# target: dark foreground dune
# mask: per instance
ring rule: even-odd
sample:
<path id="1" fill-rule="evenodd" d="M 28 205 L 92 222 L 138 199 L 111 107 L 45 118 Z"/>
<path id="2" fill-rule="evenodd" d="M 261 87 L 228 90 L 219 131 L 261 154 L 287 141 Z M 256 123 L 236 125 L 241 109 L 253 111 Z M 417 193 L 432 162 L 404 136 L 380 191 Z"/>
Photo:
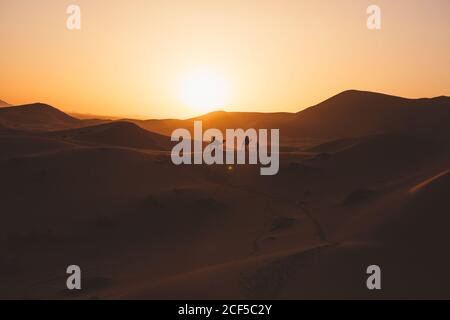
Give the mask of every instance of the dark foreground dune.
<path id="1" fill-rule="evenodd" d="M 0 192 L 2 199 L 0 234 L 0 298 L 59 299 L 185 299 L 208 298 L 263 299 L 354 298 L 358 299 L 401 298 L 450 298 L 450 259 L 447 254 L 449 242 L 450 150 L 448 127 L 442 126 L 449 109 L 448 98 L 412 100 L 360 92 L 346 92 L 305 113 L 268 115 L 216 113 L 203 117 L 210 125 L 235 127 L 249 125 L 285 128 L 280 174 L 272 177 L 261 177 L 257 166 L 173 166 L 170 161 L 170 140 L 167 136 L 173 125 L 190 125 L 188 120 L 144 121 L 108 121 L 78 120 L 48 106 L 7 108 L 0 115 Z M 76 293 L 66 291 L 66 266 L 78 264 L 83 271 L 83 291 Z M 366 289 L 366 268 L 374 263 L 382 267 L 382 291 L 374 292 Z M 360 109 L 372 111 L 366 125 L 345 126 L 346 122 Z M 316 112 L 324 119 L 319 132 L 314 122 Z M 144 130 L 145 126 L 158 128 L 158 134 Z M 382 113 L 385 121 L 375 120 L 377 112 Z"/>

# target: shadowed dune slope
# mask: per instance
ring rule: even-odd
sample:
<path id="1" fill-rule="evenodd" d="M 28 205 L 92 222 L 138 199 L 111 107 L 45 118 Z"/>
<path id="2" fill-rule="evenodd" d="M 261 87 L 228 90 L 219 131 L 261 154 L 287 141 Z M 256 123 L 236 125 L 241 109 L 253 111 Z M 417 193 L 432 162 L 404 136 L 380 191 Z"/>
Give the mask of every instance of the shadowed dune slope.
<path id="1" fill-rule="evenodd" d="M 24 226 L 30 226 L 38 229 L 59 224 L 62 229 L 76 231 L 68 222 L 70 215 L 74 219 L 93 219 L 100 214 L 110 215 L 121 210 L 131 211 L 135 207 L 128 207 L 130 199 L 134 200 L 171 186 L 195 181 L 195 172 L 186 168 L 173 167 L 168 161 L 162 162 L 159 155 L 149 154 L 127 149 L 102 147 L 82 147 L 64 148 L 64 145 L 54 145 L 59 149 L 52 152 L 29 155 L 24 157 L 0 160 L 0 168 L 3 183 L 0 190 L 4 196 L 1 215 L 3 222 L 0 231 L 0 241 L 10 225 L 17 223 L 16 231 L 20 233 L 29 230 Z M 113 207 L 119 203 L 125 207 Z"/>
<path id="2" fill-rule="evenodd" d="M 412 188 L 409 195 L 408 201 L 402 210 L 391 221 L 387 221 L 382 227 L 378 228 L 373 231 L 373 237 L 379 237 L 392 244 L 398 245 L 403 244 L 405 248 L 409 245 L 414 245 L 415 252 L 420 248 L 429 252 L 434 251 L 437 255 L 440 249 L 444 250 L 447 246 L 450 240 L 450 236 L 448 232 L 448 227 L 450 224 L 450 203 L 448 199 L 450 196 L 450 171 L 447 170 L 437 175 L 429 178 Z M 450 259 L 447 255 L 443 255 L 441 263 L 445 261 L 447 265 L 450 265 Z M 420 252 L 420 254 L 425 254 L 425 252 Z"/>
<path id="3" fill-rule="evenodd" d="M 0 148 L 2 151 L 0 155 L 0 159 L 5 159 L 29 155 L 38 154 L 76 147 L 74 144 L 44 137 L 13 133 L 15 134 L 0 134 Z"/>
<path id="4" fill-rule="evenodd" d="M 306 160 L 307 163 L 324 168 L 336 175 L 346 175 L 349 181 L 360 181 L 362 187 L 370 182 L 387 180 L 397 177 L 406 177 L 422 166 L 435 159 L 448 155 L 450 150 L 448 146 L 429 138 L 405 135 L 393 134 L 387 134 L 362 138 L 341 150 L 333 153 L 320 154 L 314 158 Z"/>
<path id="5" fill-rule="evenodd" d="M 335 139 L 316 145 L 311 148 L 309 148 L 306 150 L 310 152 L 323 153 L 333 153 L 341 151 L 351 147 L 361 141 L 359 140 L 361 139 L 353 139 L 347 138 L 349 139 Z"/>
<path id="6" fill-rule="evenodd" d="M 424 138 L 405 135 L 387 134 L 385 135 L 378 135 L 362 139 L 353 145 L 339 152 L 334 155 L 334 162 L 355 162 L 354 165 L 363 162 L 369 162 L 374 166 L 384 167 L 382 165 L 388 163 L 393 164 L 398 163 L 406 166 L 411 163 L 422 158 L 430 157 L 430 155 L 445 148 L 433 140 Z"/>
<path id="7" fill-rule="evenodd" d="M 163 150 L 170 150 L 171 146 L 170 136 L 168 137 L 145 130 L 134 124 L 129 122 L 119 121 L 76 129 L 47 133 L 46 135 L 50 137 L 56 137 L 64 139 L 99 145 L 116 146 L 144 149 Z"/>
<path id="8" fill-rule="evenodd" d="M 298 250 L 288 250 L 266 256 L 262 255 L 206 268 L 164 279 L 157 283 L 141 286 L 122 296 L 128 298 L 185 298 L 200 299 L 208 297 L 221 298 L 235 297 L 257 299 L 387 299 L 415 299 L 448 298 L 450 259 L 446 256 L 447 247 L 450 237 L 447 231 L 450 217 L 448 213 L 450 208 L 446 200 L 450 194 L 450 174 L 443 174 L 413 195 L 402 195 L 395 205 L 381 199 L 381 206 L 367 215 L 363 224 L 356 224 L 351 228 L 355 235 L 329 243 L 319 244 L 310 248 L 299 246 Z M 365 285 L 367 278 L 366 267 L 374 264 L 380 265 L 383 273 L 382 283 L 383 291 L 368 291 Z"/>

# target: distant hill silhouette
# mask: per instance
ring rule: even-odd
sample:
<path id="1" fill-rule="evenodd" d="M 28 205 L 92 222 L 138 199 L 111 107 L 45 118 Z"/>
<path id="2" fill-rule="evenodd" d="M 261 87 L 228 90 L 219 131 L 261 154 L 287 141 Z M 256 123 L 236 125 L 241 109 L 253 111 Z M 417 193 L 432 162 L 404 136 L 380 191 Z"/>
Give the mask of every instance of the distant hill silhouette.
<path id="1" fill-rule="evenodd" d="M 370 92 L 349 90 L 332 97 L 321 103 L 296 113 L 262 113 L 217 111 L 198 117 L 185 120 L 172 119 L 160 120 L 145 120 L 125 119 L 124 121 L 131 122 L 146 130 L 168 136 L 177 128 L 185 128 L 192 130 L 194 120 L 202 120 L 204 128 L 217 128 L 223 131 L 229 128 L 277 128 L 281 129 L 281 137 L 285 139 L 315 138 L 330 139 L 354 138 L 377 134 L 394 133 L 421 135 L 431 135 L 436 138 L 448 139 L 450 132 L 450 97 L 443 96 L 427 99 L 410 99 Z M 0 109 L 0 125 L 11 129 L 41 131 L 58 131 L 110 122 L 106 120 L 80 120 L 47 105 L 38 103 L 29 105 L 5 108 Z"/>
<path id="2" fill-rule="evenodd" d="M 331 139 L 352 138 L 385 133 L 431 134 L 437 137 L 448 137 L 450 130 L 448 123 L 450 123 L 450 98 L 445 96 L 428 99 L 409 99 L 371 92 L 351 90 L 340 93 L 317 105 L 296 113 L 258 113 L 236 112 L 213 112 L 199 117 L 186 120 L 130 120 L 148 130 L 168 135 L 175 129 L 182 127 L 192 130 L 193 120 L 202 120 L 205 128 L 217 128 L 223 130 L 227 128 L 281 128 L 281 136 L 285 138 L 318 138 Z"/>
<path id="3" fill-rule="evenodd" d="M 82 120 L 73 117 L 51 106 L 45 104 L 38 103 L 28 105 L 9 107 L 0 109 L 0 133 L 10 135 L 24 134 L 27 132 L 33 132 L 37 134 L 42 138 L 54 138 L 96 145 L 116 146 L 145 149 L 160 150 L 169 150 L 171 145 L 170 138 L 143 129 L 135 124 L 130 122 L 120 121 L 115 122 L 95 119 Z"/>
<path id="4" fill-rule="evenodd" d="M 164 150 L 169 150 L 171 147 L 171 142 L 169 137 L 150 132 L 141 128 L 135 124 L 123 121 L 114 122 L 80 128 L 48 133 L 44 134 L 47 136 L 82 142 L 99 145 L 118 146 L 143 149 Z"/>
<path id="5" fill-rule="evenodd" d="M 350 90 L 337 95 L 317 105 L 302 111 L 296 114 L 287 128 L 287 134 L 294 135 L 298 134 L 317 137 L 336 138 L 365 136 L 366 135 L 393 132 L 441 135 L 448 135 L 450 119 L 450 97 L 439 97 L 428 99 L 408 99 L 382 94 L 369 92 Z"/>
<path id="6" fill-rule="evenodd" d="M 193 129 L 193 121 L 203 121 L 203 129 L 216 128 L 223 131 L 227 129 L 240 128 L 273 128 L 287 123 L 294 115 L 290 113 L 267 113 L 245 112 L 234 112 L 216 111 L 205 115 L 185 120 L 170 119 L 160 120 L 129 120 L 150 131 L 157 132 L 166 135 L 171 135 L 174 129 L 179 128 Z"/>
<path id="7" fill-rule="evenodd" d="M 72 117 L 51 106 L 40 103 L 36 103 L 34 104 L 10 107 L 0 109 L 0 125 L 12 129 L 31 131 L 51 131 L 71 128 L 82 125 L 82 121 Z"/>

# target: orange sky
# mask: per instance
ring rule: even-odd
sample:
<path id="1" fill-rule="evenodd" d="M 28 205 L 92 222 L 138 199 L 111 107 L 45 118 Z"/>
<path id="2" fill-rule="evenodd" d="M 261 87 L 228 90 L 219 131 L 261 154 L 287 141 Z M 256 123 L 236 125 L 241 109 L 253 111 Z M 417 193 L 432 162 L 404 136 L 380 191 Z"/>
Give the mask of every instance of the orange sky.
<path id="1" fill-rule="evenodd" d="M 425 97 L 450 94 L 450 0 L 377 0 L 373 1 L 355 0 L 229 0 L 225 1 L 205 0 L 71 0 L 0 0 L 0 34 L 1 44 L 0 75 L 0 99 L 16 104 L 41 101 L 66 111 L 104 115 L 143 116 L 151 118 L 184 118 L 200 114 L 213 108 L 191 106 L 186 99 L 184 83 L 200 72 L 205 72 L 226 87 L 221 108 L 230 111 L 298 111 L 341 91 L 352 88 L 389 93 L 409 97 Z M 366 26 L 366 10 L 369 4 L 378 4 L 382 10 L 382 31 L 369 31 Z M 81 6 L 82 28 L 78 32 L 66 29 L 66 8 L 70 3 Z"/>

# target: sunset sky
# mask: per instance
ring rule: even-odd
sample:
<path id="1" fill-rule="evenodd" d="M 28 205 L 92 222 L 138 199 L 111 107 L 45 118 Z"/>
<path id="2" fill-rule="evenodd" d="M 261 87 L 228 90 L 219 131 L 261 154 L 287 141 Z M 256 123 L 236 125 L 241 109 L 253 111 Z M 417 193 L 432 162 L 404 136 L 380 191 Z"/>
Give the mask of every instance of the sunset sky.
<path id="1" fill-rule="evenodd" d="M 346 89 L 361 89 L 411 97 L 426 97 L 450 94 L 450 0 L 310 0 L 228 0 L 224 1 L 200 0 L 0 0 L 0 99 L 15 104 L 45 102 L 65 111 L 100 115 L 137 116 L 152 118 L 185 118 L 217 109 L 231 111 L 296 112 Z M 71 3 L 81 6 L 81 30 L 70 31 L 66 27 L 66 9 Z M 366 9 L 371 4 L 379 5 L 382 11 L 382 31 L 368 30 Z"/>

